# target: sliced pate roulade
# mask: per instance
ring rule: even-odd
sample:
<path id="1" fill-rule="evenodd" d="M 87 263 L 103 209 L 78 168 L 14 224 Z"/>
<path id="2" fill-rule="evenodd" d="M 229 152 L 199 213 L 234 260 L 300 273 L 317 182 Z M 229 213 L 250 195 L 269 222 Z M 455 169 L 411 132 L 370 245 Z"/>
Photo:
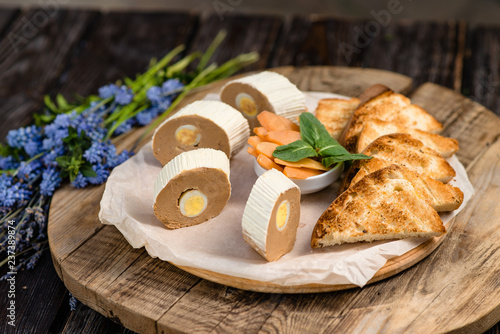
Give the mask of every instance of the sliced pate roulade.
<path id="1" fill-rule="evenodd" d="M 240 111 L 249 121 L 251 128 L 258 126 L 258 122 L 256 116 L 261 112 L 265 110 L 278 114 L 294 121 L 300 114 L 306 110 L 305 101 L 305 95 L 292 83 L 284 76 L 274 72 L 264 71 L 257 74 L 251 75 L 231 81 L 222 88 L 220 95 L 221 101 L 227 103 Z"/>
<path id="2" fill-rule="evenodd" d="M 153 150 L 155 158 L 164 165 L 180 153 L 201 148 L 210 148 L 222 151 L 230 158 L 244 147 L 247 140 L 250 135 L 250 131 L 248 121 L 235 109 L 227 104 L 217 101 L 202 100 L 193 102 L 185 107 L 161 124 L 156 130 L 153 137 Z"/>
<path id="3" fill-rule="evenodd" d="M 280 172 L 274 169 L 271 169 L 260 176 L 257 180 L 253 187 L 243 213 L 242 222 L 243 237 L 245 241 L 249 245 L 268 261 L 274 261 L 291 251 L 295 243 L 297 230 L 300 218 L 300 190 L 298 186 Z"/>
<path id="4" fill-rule="evenodd" d="M 219 215 L 229 199 L 231 193 L 229 160 L 224 152 L 205 148 L 181 153 L 164 166 L 156 179 L 154 187 L 155 200 L 153 205 L 155 216 L 168 228 L 173 229 L 200 224 Z"/>

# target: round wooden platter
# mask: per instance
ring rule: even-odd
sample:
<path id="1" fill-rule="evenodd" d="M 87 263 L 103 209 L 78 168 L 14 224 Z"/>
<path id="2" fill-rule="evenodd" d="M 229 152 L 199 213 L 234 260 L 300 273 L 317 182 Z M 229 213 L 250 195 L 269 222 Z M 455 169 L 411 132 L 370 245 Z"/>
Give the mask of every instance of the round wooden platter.
<path id="1" fill-rule="evenodd" d="M 355 97 L 374 83 L 382 83 L 410 97 L 413 103 L 420 104 L 444 124 L 444 135 L 459 139 L 460 149 L 457 155 L 466 168 L 477 193 L 454 221 L 445 237 L 434 238 L 401 256 L 391 259 L 376 274 L 365 288 L 356 288 L 352 285 L 323 285 L 283 286 L 233 277 L 194 268 L 176 267 L 167 262 L 151 258 L 144 249 L 133 249 L 114 226 L 103 225 L 98 221 L 99 203 L 104 189 L 103 185 L 79 190 L 66 186 L 56 192 L 51 205 L 48 229 L 49 243 L 56 271 L 72 294 L 81 301 L 106 316 L 114 319 L 130 329 L 141 332 L 182 331 L 208 331 L 224 324 L 226 331 L 242 330 L 246 326 L 239 321 L 227 322 L 239 315 L 262 323 L 259 328 L 276 327 L 275 321 L 287 323 L 283 327 L 324 330 L 325 320 L 331 329 L 350 331 L 376 329 L 392 332 L 410 328 L 428 332 L 455 330 L 483 331 L 500 320 L 500 251 L 500 213 L 496 203 L 500 195 L 499 179 L 500 119 L 487 109 L 451 90 L 431 83 L 425 83 L 412 92 L 412 80 L 399 74 L 371 69 L 333 67 L 273 68 L 288 77 L 303 91 L 324 91 Z M 191 94 L 181 106 L 204 97 L 209 92 L 216 92 L 225 82 L 218 82 Z M 144 130 L 139 129 L 119 139 L 117 145 L 119 149 L 132 147 Z M 300 323 L 289 320 L 289 316 L 301 318 Z M 329 301 L 333 293 L 337 299 L 333 304 Z M 227 286 L 242 289 L 229 291 Z M 303 308 L 296 307 L 297 303 L 305 303 Z M 278 292 L 287 294 L 271 297 Z M 304 294 L 329 291 L 322 294 Z M 257 292 L 273 292 L 264 295 Z"/>

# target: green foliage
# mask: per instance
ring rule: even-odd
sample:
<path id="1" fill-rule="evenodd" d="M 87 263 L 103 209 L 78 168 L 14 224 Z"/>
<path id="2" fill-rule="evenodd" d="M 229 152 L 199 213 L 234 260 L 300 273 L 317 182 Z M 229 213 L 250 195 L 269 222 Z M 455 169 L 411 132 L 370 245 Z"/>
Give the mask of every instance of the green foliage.
<path id="1" fill-rule="evenodd" d="M 321 158 L 321 162 L 326 168 L 340 162 L 364 159 L 370 159 L 371 157 L 361 154 L 351 154 L 333 138 L 330 135 L 322 123 L 311 113 L 305 112 L 300 115 L 300 131 L 302 140 L 298 140 L 292 143 L 286 145 L 278 146 L 273 153 L 273 156 L 282 160 L 293 162 L 306 158 Z"/>

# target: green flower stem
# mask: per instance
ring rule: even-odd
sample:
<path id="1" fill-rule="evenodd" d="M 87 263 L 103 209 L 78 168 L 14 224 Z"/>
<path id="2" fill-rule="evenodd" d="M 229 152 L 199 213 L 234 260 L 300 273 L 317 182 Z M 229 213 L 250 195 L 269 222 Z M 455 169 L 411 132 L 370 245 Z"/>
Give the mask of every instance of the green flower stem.
<path id="1" fill-rule="evenodd" d="M 221 30 L 216 36 L 201 58 L 199 63 L 197 67 L 197 71 L 200 72 L 205 69 L 214 52 L 225 38 L 227 34 L 226 30 Z"/>

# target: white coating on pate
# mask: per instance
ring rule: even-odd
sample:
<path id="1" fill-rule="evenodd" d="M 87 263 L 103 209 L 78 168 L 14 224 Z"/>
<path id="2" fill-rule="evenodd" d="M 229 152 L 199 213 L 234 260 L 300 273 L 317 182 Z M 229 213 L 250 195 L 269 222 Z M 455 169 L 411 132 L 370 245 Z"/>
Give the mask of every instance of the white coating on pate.
<path id="1" fill-rule="evenodd" d="M 273 107 L 276 114 L 281 115 L 296 122 L 295 118 L 305 111 L 305 95 L 292 83 L 284 76 L 274 72 L 264 71 L 257 74 L 251 75 L 231 81 L 225 85 L 222 89 L 223 90 L 232 83 L 239 83 L 251 86 L 263 94 L 268 100 Z"/>
<path id="2" fill-rule="evenodd" d="M 168 184 L 170 180 L 184 171 L 202 167 L 219 169 L 227 175 L 229 182 L 230 172 L 230 167 L 229 160 L 224 152 L 208 148 L 200 148 L 200 149 L 184 152 L 174 158 L 164 166 L 156 178 L 154 186 L 154 196 L 155 202 L 158 195 L 163 188 Z"/>
<path id="3" fill-rule="evenodd" d="M 229 140 L 230 152 L 231 157 L 242 149 L 245 145 L 250 135 L 250 128 L 247 120 L 239 111 L 227 104 L 219 101 L 201 100 L 187 105 L 178 112 L 158 126 L 153 137 L 153 141 L 156 134 L 163 126 L 172 120 L 182 116 L 195 115 L 210 120 L 222 128 L 227 135 Z"/>
<path id="4" fill-rule="evenodd" d="M 245 236 L 252 240 L 255 246 L 259 248 L 258 252 L 265 254 L 267 236 L 269 225 L 276 223 L 270 221 L 273 209 L 280 195 L 292 188 L 299 188 L 296 184 L 289 179 L 282 173 L 274 169 L 271 169 L 260 176 L 257 180 L 252 189 L 244 210 L 242 220 L 242 229 Z M 292 214 L 288 211 L 288 215 Z"/>

